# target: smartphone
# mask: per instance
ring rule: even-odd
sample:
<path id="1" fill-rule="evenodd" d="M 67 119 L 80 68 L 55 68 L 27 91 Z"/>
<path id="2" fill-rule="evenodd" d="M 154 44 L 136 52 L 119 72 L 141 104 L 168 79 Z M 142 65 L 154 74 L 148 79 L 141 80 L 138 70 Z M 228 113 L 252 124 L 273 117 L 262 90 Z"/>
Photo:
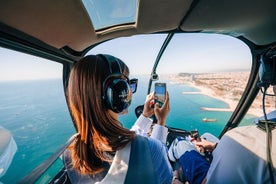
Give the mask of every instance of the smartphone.
<path id="1" fill-rule="evenodd" d="M 155 82 L 155 103 L 159 103 L 159 107 L 163 107 L 162 106 L 164 103 L 166 96 L 166 83 L 161 83 L 157 82 L 156 84 Z"/>

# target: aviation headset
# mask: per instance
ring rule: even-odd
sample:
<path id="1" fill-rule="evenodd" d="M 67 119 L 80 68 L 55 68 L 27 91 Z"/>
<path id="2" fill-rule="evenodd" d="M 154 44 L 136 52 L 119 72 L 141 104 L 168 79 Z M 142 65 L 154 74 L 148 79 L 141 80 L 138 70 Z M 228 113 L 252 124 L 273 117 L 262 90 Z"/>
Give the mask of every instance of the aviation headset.
<path id="1" fill-rule="evenodd" d="M 123 70 L 122 70 L 120 62 L 123 62 L 117 58 L 110 55 L 104 54 L 99 54 L 97 56 L 103 59 L 108 65 L 110 74 L 107 76 L 103 82 L 102 87 L 102 101 L 103 99 L 105 105 L 114 112 L 118 113 L 122 112 L 130 106 L 132 97 L 131 90 L 129 85 L 129 81 L 128 77 L 123 74 Z"/>
<path id="2" fill-rule="evenodd" d="M 259 86 L 268 87 L 270 86 L 268 85 L 276 85 L 276 46 L 273 47 L 268 50 L 268 51 L 261 55 L 260 61 L 261 63 L 259 70 L 259 74 L 260 80 Z"/>

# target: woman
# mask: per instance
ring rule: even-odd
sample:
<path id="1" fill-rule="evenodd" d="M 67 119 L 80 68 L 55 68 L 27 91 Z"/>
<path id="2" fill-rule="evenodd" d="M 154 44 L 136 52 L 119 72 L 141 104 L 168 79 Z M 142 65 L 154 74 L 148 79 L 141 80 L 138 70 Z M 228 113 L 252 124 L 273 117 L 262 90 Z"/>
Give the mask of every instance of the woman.
<path id="1" fill-rule="evenodd" d="M 154 98 L 154 94 L 148 95 L 143 112 L 133 127 L 132 131 L 124 128 L 118 120 L 118 115 L 126 113 L 132 99 L 132 95 L 136 90 L 137 80 L 128 80 L 129 68 L 119 59 L 109 55 L 90 55 L 77 62 L 71 70 L 67 92 L 69 107 L 78 135 L 76 141 L 70 146 L 71 156 L 71 167 L 68 169 L 72 171 L 70 179 L 80 183 L 88 182 L 91 183 L 161 183 L 171 183 L 172 177 L 172 170 L 168 161 L 164 144 L 155 139 L 143 137 L 137 134 L 145 135 L 151 126 L 151 122 L 149 118 L 154 112 L 160 126 L 156 125 L 153 131 L 153 135 L 157 135 L 156 132 L 166 133 L 165 123 L 167 115 L 169 111 L 169 99 L 168 95 L 164 105 L 160 109 L 157 104 L 151 109 L 151 103 Z"/>

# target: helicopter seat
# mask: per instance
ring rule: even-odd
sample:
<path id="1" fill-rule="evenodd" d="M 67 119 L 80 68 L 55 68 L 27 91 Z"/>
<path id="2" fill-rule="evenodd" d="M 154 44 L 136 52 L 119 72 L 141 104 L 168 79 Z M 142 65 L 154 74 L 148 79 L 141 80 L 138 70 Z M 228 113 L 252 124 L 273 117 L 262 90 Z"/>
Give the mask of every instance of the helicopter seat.
<path id="1" fill-rule="evenodd" d="M 276 128 L 271 130 L 271 143 L 269 147 L 267 145 L 267 134 L 265 130 L 261 128 L 257 125 L 242 126 L 232 129 L 225 133 L 222 137 L 219 143 L 216 148 L 213 152 L 213 160 L 208 171 L 207 176 L 207 183 L 215 183 L 220 182 L 222 177 L 226 183 L 273 183 L 272 180 L 276 181 L 276 146 L 275 142 L 276 138 Z M 268 112 L 267 117 L 269 121 L 275 120 L 276 116 L 276 111 L 273 111 L 269 113 Z M 253 121 L 256 123 L 265 118 L 261 117 Z M 269 153 L 271 157 L 271 160 L 267 159 L 269 158 L 267 153 Z"/>

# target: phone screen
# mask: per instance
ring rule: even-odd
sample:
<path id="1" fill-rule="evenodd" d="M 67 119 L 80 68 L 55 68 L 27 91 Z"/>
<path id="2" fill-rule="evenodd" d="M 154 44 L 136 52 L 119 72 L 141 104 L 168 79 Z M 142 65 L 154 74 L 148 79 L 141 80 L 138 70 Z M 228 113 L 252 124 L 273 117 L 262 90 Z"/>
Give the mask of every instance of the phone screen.
<path id="1" fill-rule="evenodd" d="M 161 108 L 164 103 L 166 95 L 166 83 L 155 83 L 155 103 L 159 103 L 159 105 Z"/>

